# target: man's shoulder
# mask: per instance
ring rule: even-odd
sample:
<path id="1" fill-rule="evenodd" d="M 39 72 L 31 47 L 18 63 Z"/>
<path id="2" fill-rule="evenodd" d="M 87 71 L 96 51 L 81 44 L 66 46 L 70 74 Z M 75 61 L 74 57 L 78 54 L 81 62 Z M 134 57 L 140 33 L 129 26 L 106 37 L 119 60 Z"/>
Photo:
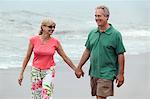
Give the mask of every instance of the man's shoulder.
<path id="1" fill-rule="evenodd" d="M 114 28 L 112 30 L 112 38 L 117 39 L 118 38 L 122 38 L 122 36 L 121 32 Z"/>
<path id="2" fill-rule="evenodd" d="M 94 34 L 94 33 L 98 32 L 98 29 L 96 28 L 94 28 L 90 30 L 89 35 L 89 36 Z"/>
<path id="3" fill-rule="evenodd" d="M 98 28 L 95 28 L 91 29 L 90 33 L 96 33 L 98 30 Z"/>
<path id="4" fill-rule="evenodd" d="M 121 34 L 119 30 L 118 30 L 114 27 L 112 25 L 111 31 L 115 34 Z"/>

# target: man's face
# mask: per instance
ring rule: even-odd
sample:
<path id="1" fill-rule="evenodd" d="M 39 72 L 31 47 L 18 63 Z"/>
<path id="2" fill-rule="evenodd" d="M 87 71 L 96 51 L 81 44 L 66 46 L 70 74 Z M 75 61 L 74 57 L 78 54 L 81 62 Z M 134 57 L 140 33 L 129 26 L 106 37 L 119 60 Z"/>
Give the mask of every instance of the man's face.
<path id="1" fill-rule="evenodd" d="M 96 9 L 95 14 L 95 20 L 98 26 L 105 26 L 107 22 L 108 16 L 105 15 L 103 10 L 101 9 Z"/>

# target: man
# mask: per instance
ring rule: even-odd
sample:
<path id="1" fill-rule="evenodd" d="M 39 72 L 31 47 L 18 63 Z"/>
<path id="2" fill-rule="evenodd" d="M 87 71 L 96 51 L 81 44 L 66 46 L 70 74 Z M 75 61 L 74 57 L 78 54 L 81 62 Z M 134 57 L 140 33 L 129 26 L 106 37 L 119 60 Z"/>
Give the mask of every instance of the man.
<path id="1" fill-rule="evenodd" d="M 94 29 L 89 33 L 88 38 L 85 45 L 86 47 L 85 51 L 84 51 L 80 61 L 78 65 L 78 68 L 75 73 L 78 78 L 80 78 L 81 74 L 83 76 L 82 66 L 86 63 L 86 62 L 90 57 L 90 67 L 89 74 L 91 78 L 91 92 L 92 96 L 96 96 L 96 99 L 105 99 L 109 96 L 113 96 L 113 82 L 115 78 L 116 80 L 117 87 L 120 87 L 124 82 L 124 60 L 125 62 L 124 55 L 125 49 L 123 44 L 121 35 L 112 25 L 108 23 L 109 15 L 110 14 L 108 8 L 105 6 L 98 6 L 97 8 L 96 6 L 95 16 L 95 20 L 97 24 L 98 28 Z"/>

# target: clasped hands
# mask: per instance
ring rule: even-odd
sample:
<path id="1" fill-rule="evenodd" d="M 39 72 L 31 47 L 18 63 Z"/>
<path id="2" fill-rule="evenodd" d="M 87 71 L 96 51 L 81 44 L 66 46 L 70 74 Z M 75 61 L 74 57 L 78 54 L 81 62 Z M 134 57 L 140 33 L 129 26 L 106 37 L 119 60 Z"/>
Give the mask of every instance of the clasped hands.
<path id="1" fill-rule="evenodd" d="M 78 67 L 77 67 L 75 71 L 75 74 L 77 78 L 80 78 L 82 76 L 83 78 L 84 74 L 84 73 L 82 69 Z"/>

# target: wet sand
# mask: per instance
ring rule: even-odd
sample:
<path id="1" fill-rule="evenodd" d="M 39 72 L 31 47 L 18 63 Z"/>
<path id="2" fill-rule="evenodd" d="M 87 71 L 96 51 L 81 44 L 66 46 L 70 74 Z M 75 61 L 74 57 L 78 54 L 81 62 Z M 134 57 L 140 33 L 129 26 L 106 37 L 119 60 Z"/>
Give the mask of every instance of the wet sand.
<path id="1" fill-rule="evenodd" d="M 146 54 L 134 55 L 126 55 L 126 59 L 125 76 L 125 81 L 124 85 L 120 88 L 115 87 L 115 95 L 114 97 L 110 97 L 107 99 L 148 99 L 150 96 L 150 84 L 149 86 L 150 80 L 150 60 L 149 62 L 150 57 L 150 53 L 144 53 Z M 55 88 L 54 98 L 52 99 L 96 99 L 90 95 L 90 89 L 88 71 L 89 67 L 89 63 L 85 64 L 84 68 L 82 69 L 86 72 L 84 78 L 78 79 L 75 77 L 74 72 L 62 61 L 58 63 L 57 62 L 56 67 Z M 23 85 L 20 87 L 17 82 L 19 71 L 20 73 L 20 68 L 4 69 L 6 70 L 1 69 L 0 72 L 0 98 L 3 99 L 31 99 L 30 82 L 30 66 L 28 66 L 24 75 L 24 78 Z M 77 64 L 79 60 L 75 61 L 74 59 L 74 63 Z"/>

